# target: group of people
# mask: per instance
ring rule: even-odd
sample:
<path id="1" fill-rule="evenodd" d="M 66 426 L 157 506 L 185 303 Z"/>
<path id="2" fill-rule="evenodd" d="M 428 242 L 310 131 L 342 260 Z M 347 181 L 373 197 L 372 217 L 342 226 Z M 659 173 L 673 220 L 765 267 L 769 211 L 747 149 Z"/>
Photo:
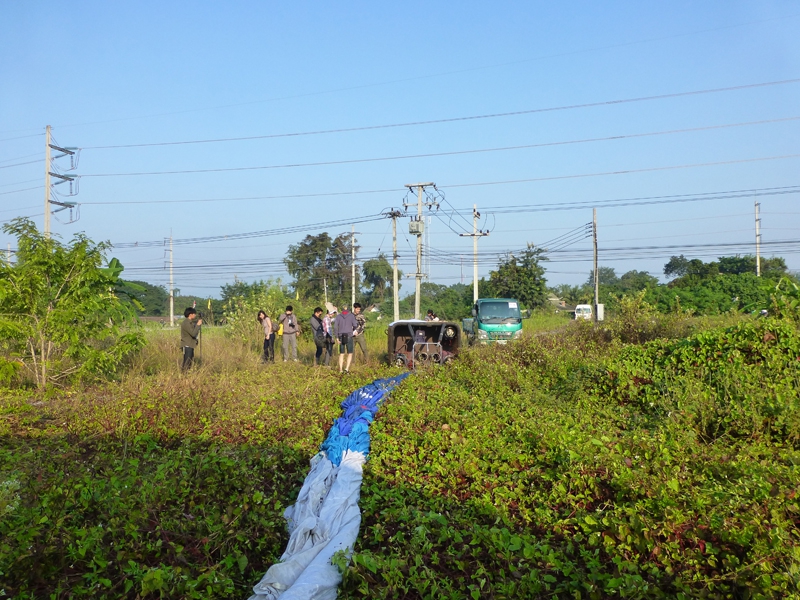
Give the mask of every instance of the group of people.
<path id="1" fill-rule="evenodd" d="M 365 362 L 368 356 L 365 337 L 366 320 L 362 313 L 362 306 L 358 303 L 354 303 L 352 313 L 344 306 L 341 312 L 328 302 L 325 309 L 316 306 L 310 319 L 310 326 L 316 348 L 315 364 L 329 366 L 335 344 L 339 344 L 339 372 L 348 373 L 353 359 L 355 345 L 360 346 Z M 283 362 L 291 360 L 297 361 L 297 338 L 303 331 L 291 305 L 286 307 L 285 312 L 280 315 L 276 324 L 263 310 L 258 312 L 257 319 L 263 328 L 264 335 L 263 350 L 263 361 L 274 362 L 275 356 L 274 344 L 276 335 L 282 335 Z"/>

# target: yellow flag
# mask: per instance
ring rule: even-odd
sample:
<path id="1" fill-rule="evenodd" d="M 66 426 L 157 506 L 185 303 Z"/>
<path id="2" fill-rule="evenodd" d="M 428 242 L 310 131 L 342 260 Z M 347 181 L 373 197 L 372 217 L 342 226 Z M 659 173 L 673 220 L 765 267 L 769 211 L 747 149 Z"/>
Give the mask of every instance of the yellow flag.
<path id="1" fill-rule="evenodd" d="M 211 310 L 211 300 L 209 297 L 207 306 L 208 310 Z"/>
<path id="2" fill-rule="evenodd" d="M 299 301 L 299 290 L 297 290 L 296 293 L 296 300 Z"/>

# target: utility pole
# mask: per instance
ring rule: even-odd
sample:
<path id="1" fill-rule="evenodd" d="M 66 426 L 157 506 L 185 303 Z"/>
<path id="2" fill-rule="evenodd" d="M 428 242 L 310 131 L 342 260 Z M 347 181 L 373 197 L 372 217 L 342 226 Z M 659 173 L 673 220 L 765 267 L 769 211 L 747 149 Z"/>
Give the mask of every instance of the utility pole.
<path id="1" fill-rule="evenodd" d="M 356 282 L 355 273 L 355 238 L 354 225 L 351 225 L 351 301 L 350 308 L 352 312 L 355 301 L 355 286 Z"/>
<path id="2" fill-rule="evenodd" d="M 392 219 L 393 247 L 393 284 L 392 288 L 393 294 L 393 322 L 399 321 L 399 288 L 398 263 L 397 240 L 397 219 L 401 214 L 400 212 L 393 209 L 389 214 Z"/>
<path id="3" fill-rule="evenodd" d="M 7 264 L 10 265 L 11 265 L 11 246 L 9 242 L 7 245 L 7 254 L 6 252 Z"/>
<path id="4" fill-rule="evenodd" d="M 323 278 L 324 290 L 325 303 L 327 307 L 328 301 L 327 288 L 327 278 L 325 277 Z M 326 315 L 327 313 L 327 308 L 326 309 Z"/>
<path id="5" fill-rule="evenodd" d="M 598 322 L 599 288 L 598 257 L 597 228 L 597 212 L 595 207 L 593 213 L 592 231 L 593 233 L 593 262 L 594 284 L 594 307 L 593 311 L 594 321 Z"/>
<path id="6" fill-rule="evenodd" d="M 473 237 L 473 303 L 477 302 L 479 294 L 478 285 L 478 238 L 489 235 L 489 231 L 478 231 L 478 219 L 480 218 L 480 214 L 477 210 L 477 205 L 473 204 L 473 231 L 471 234 L 463 233 L 458 235 L 465 237 Z"/>
<path id="7" fill-rule="evenodd" d="M 420 306 L 421 298 L 422 258 L 422 234 L 424 230 L 424 222 L 422 219 L 422 200 L 423 186 L 418 186 L 417 218 L 420 229 L 417 235 L 417 254 L 415 280 L 415 308 L 414 319 L 421 319 L 421 310 Z"/>
<path id="8" fill-rule="evenodd" d="M 422 237 L 424 233 L 424 221 L 422 215 L 423 202 L 422 199 L 423 192 L 425 187 L 436 187 L 432 181 L 425 183 L 408 184 L 404 185 L 410 190 L 413 188 L 417 188 L 417 217 L 410 222 L 409 227 L 409 233 L 417 236 L 417 254 L 415 280 L 415 309 L 414 318 L 418 320 L 420 316 L 421 286 L 421 280 L 424 275 L 422 271 Z M 427 203 L 429 209 L 434 203 Z"/>
<path id="9" fill-rule="evenodd" d="M 51 125 L 46 125 L 46 140 L 45 163 L 45 194 L 44 217 L 44 234 L 46 239 L 50 239 L 50 201 L 51 185 L 50 181 L 51 159 Z"/>
<path id="10" fill-rule="evenodd" d="M 174 290 L 173 267 L 173 240 L 172 233 L 171 231 L 169 242 L 170 242 L 169 251 L 170 256 L 169 267 L 169 319 L 170 327 L 174 327 Z"/>
<path id="11" fill-rule="evenodd" d="M 755 208 L 755 230 L 756 252 L 756 271 L 757 277 L 761 277 L 760 254 L 761 238 L 760 227 L 761 223 L 760 214 L 760 203 L 756 200 L 754 204 Z"/>

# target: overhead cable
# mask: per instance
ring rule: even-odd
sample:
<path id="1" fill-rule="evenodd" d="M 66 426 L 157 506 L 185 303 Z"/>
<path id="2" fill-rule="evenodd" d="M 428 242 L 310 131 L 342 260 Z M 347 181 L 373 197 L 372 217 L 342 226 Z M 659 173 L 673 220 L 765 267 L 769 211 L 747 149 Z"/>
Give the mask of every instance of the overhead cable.
<path id="1" fill-rule="evenodd" d="M 178 141 L 92 146 L 83 147 L 82 150 L 105 149 L 117 149 L 147 147 L 229 142 L 331 134 L 428 125 L 526 115 L 531 114 L 579 109 L 648 101 L 725 92 L 795 83 L 800 82 L 800 78 L 725 87 L 612 100 L 513 111 L 447 118 L 345 128 L 339 128 L 275 134 Z"/>
<path id="2" fill-rule="evenodd" d="M 240 167 L 225 167 L 205 169 L 192 169 L 180 170 L 85 174 L 80 177 L 122 177 L 217 173 L 316 167 L 416 159 L 509 151 L 586 143 L 590 143 L 685 133 L 765 124 L 797 120 L 800 116 L 793 117 L 709 126 L 620 135 L 592 138 L 499 147 L 417 154 L 324 161 Z"/>

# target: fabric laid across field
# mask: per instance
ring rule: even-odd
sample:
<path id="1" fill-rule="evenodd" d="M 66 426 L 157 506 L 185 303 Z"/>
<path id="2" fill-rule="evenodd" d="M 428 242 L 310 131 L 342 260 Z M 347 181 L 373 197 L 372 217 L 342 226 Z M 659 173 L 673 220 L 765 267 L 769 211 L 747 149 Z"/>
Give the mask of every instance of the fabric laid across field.
<path id="1" fill-rule="evenodd" d="M 288 524 L 290 539 L 279 563 L 270 567 L 262 579 L 253 589 L 251 600 L 259 600 L 280 598 L 284 600 L 295 599 L 322 600 L 336 598 L 341 576 L 337 568 L 331 564 L 331 558 L 341 550 L 352 552 L 361 522 L 359 500 L 363 466 L 369 453 L 369 425 L 388 393 L 410 373 L 404 373 L 395 377 L 377 380 L 351 393 L 341 404 L 344 413 L 334 423 L 318 453 L 311 459 L 311 469 L 300 492 L 296 503 L 283 512 Z"/>

